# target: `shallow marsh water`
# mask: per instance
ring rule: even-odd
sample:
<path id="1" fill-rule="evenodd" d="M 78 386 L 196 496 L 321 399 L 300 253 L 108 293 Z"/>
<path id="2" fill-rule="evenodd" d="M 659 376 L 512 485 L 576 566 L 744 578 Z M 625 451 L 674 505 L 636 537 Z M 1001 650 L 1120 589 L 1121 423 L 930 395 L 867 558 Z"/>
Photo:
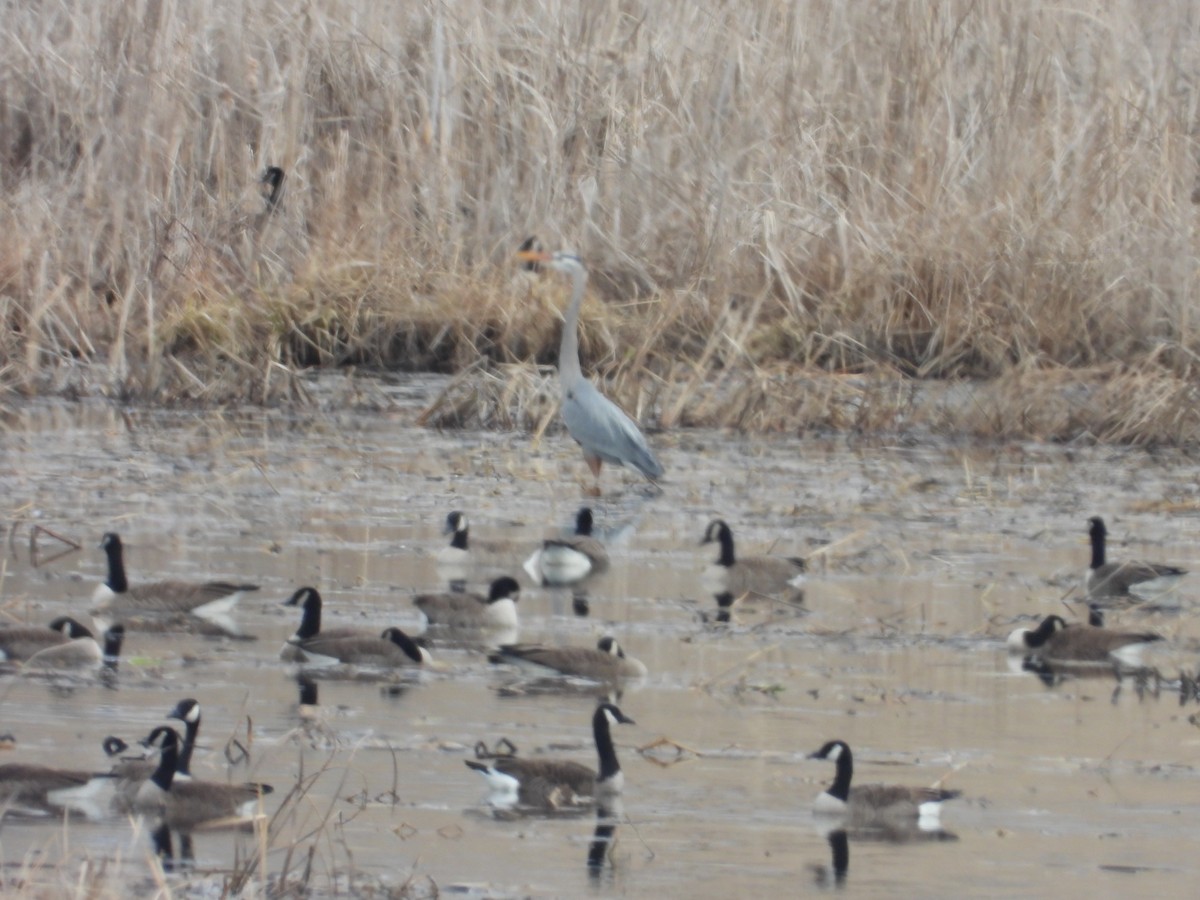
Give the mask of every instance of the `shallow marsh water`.
<path id="1" fill-rule="evenodd" d="M 149 413 L 95 406 L 29 405 L 4 420 L 0 472 L 7 523 L 0 610 L 7 620 L 36 622 L 85 610 L 105 563 L 95 544 L 106 529 L 123 534 L 131 578 L 240 578 L 263 586 L 243 600 L 238 620 L 250 640 L 131 633 L 116 685 L 15 675 L 0 678 L 0 729 L 18 740 L 3 758 L 102 768 L 104 735 L 143 736 L 184 695 L 201 699 L 205 718 L 195 770 L 207 777 L 272 781 L 271 813 L 299 777 L 327 767 L 272 840 L 264 871 L 274 876 L 313 849 L 311 888 L 431 881 L 479 896 L 773 896 L 835 886 L 829 844 L 808 804 L 833 777 L 832 764 L 804 759 L 830 737 L 845 738 L 855 751 L 856 779 L 946 784 L 965 793 L 942 813 L 950 839 L 891 843 L 851 835 L 843 889 L 856 895 L 1008 896 L 1058 893 L 1050 879 L 1069 878 L 1072 894 L 1191 896 L 1200 871 L 1192 843 L 1200 818 L 1200 733 L 1175 695 L 1144 696 L 1109 676 L 1048 685 L 1010 665 L 1002 641 L 1019 616 L 1057 612 L 1086 564 L 1085 518 L 1106 515 L 1115 556 L 1146 556 L 1196 568 L 1197 467 L 1186 456 L 1101 448 L 975 447 L 685 432 L 654 437 L 670 473 L 659 497 L 627 473 L 606 471 L 602 501 L 583 497 L 584 464 L 566 437 L 433 432 L 410 425 L 423 396 L 419 384 L 387 414 Z M 520 639 L 590 643 L 611 632 L 651 673 L 619 699 L 636 724 L 616 731 L 627 786 L 611 859 L 598 874 L 587 869 L 594 814 L 511 818 L 490 809 L 482 781 L 462 765 L 477 740 L 507 736 L 526 753 L 542 747 L 595 763 L 588 724 L 595 694 L 524 691 L 473 648 L 433 646 L 442 669 L 390 681 L 320 680 L 321 723 L 301 725 L 294 669 L 277 659 L 298 618 L 281 604 L 298 585 L 315 584 L 326 598 L 326 623 L 420 628 L 410 595 L 445 585 L 435 559 L 447 510 L 467 510 L 474 535 L 512 541 L 512 574 L 544 535 L 569 525 L 582 502 L 593 503 L 599 527 L 617 534 L 611 569 L 587 586 L 590 615 L 573 614 L 571 592 L 523 584 Z M 19 872 L 42 884 L 74 885 L 79 859 L 110 860 L 109 875 L 153 892 L 146 835 L 126 821 L 49 823 L 6 819 L 0 837 L 6 880 Z M 730 521 L 740 550 L 808 555 L 811 572 L 803 608 L 768 602 L 738 604 L 723 624 L 698 575 L 714 552 L 697 544 L 713 515 Z M 1173 640 L 1157 659 L 1165 676 L 1196 668 L 1194 606 L 1200 574 L 1180 583 L 1181 614 L 1123 614 L 1113 622 L 1159 629 Z M 210 833 L 197 840 L 198 872 L 228 870 L 250 838 Z M 79 541 L 84 549 L 46 563 L 56 542 L 41 534 L 35 567 L 29 538 L 36 523 Z M 250 750 L 250 764 L 228 769 L 223 749 L 232 735 Z M 662 735 L 686 749 L 636 752 Z"/>

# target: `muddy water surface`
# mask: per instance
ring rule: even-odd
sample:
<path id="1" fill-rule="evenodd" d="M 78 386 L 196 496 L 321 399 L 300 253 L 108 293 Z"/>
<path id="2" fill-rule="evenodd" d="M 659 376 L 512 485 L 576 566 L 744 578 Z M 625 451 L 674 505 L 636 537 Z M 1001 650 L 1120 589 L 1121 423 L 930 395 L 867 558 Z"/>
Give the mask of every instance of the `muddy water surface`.
<path id="1" fill-rule="evenodd" d="M 474 536 L 510 542 L 512 574 L 543 536 L 569 525 L 583 498 L 584 465 L 565 437 L 433 432 L 416 428 L 402 396 L 394 413 L 289 417 L 274 412 L 154 414 L 97 407 L 29 406 L 5 418 L 0 457 L 3 519 L 9 524 L 0 591 L 4 619 L 37 623 L 86 610 L 105 563 L 95 543 L 107 529 L 123 534 L 131 578 L 235 578 L 259 583 L 237 616 L 248 640 L 131 632 L 116 684 L 16 674 L 0 677 L 0 730 L 15 735 L 17 747 L 0 757 L 104 769 L 103 736 L 141 737 L 183 696 L 199 698 L 205 714 L 195 771 L 204 777 L 273 782 L 266 812 L 276 811 L 303 775 L 308 792 L 274 823 L 261 878 L 302 877 L 318 895 L 378 884 L 492 896 L 773 896 L 839 886 L 855 895 L 1003 896 L 1072 893 L 1192 896 L 1200 870 L 1193 839 L 1200 822 L 1200 733 L 1176 694 L 1149 695 L 1111 676 L 1047 683 L 1009 663 L 1002 640 L 1022 616 L 1059 612 L 1086 564 L 1085 517 L 1106 514 L 1116 556 L 1145 556 L 1194 568 L 1200 481 L 1190 459 L 1109 449 L 975 448 L 685 433 L 657 436 L 670 477 L 658 497 L 627 473 L 605 472 L 606 497 L 593 503 L 599 527 L 614 535 L 611 569 L 586 586 L 589 615 L 575 614 L 570 590 L 537 588 L 522 572 L 521 640 L 590 643 L 611 632 L 651 673 L 618 699 L 637 724 L 616 731 L 627 784 L 611 854 L 599 870 L 588 868 L 596 814 L 515 817 L 490 808 L 482 781 L 462 765 L 477 740 L 507 736 L 526 754 L 547 749 L 594 764 L 589 725 L 594 691 L 540 691 L 489 665 L 478 647 L 432 643 L 439 669 L 381 682 L 359 673 L 319 681 L 319 717 L 299 717 L 295 667 L 279 662 L 279 648 L 297 625 L 296 611 L 279 605 L 300 585 L 313 584 L 326 596 L 325 623 L 421 629 L 410 595 L 445 585 L 436 561 L 446 511 L 467 510 Z M 854 747 L 857 779 L 945 785 L 965 794 L 943 811 L 944 835 L 849 835 L 847 869 L 835 878 L 831 841 L 809 812 L 810 799 L 832 779 L 833 765 L 804 757 L 835 736 Z M 73 886 L 82 860 L 108 860 L 107 889 L 155 890 L 145 830 L 128 821 L 49 823 L 6 818 L 0 837 L 6 876 Z M 806 603 L 739 603 L 725 624 L 698 577 L 713 550 L 697 546 L 709 518 L 729 520 L 741 549 L 810 557 Z M 1156 628 L 1173 639 L 1156 659 L 1164 676 L 1196 668 L 1195 574 L 1170 601 L 1183 612 L 1124 613 L 1112 623 Z M 193 881 L 219 879 L 252 849 L 249 836 L 200 835 Z M 30 535 L 39 524 L 80 542 L 84 549 L 47 562 L 56 541 Z M 230 768 L 225 752 L 234 737 L 250 759 Z M 638 753 L 661 736 L 678 744 Z"/>

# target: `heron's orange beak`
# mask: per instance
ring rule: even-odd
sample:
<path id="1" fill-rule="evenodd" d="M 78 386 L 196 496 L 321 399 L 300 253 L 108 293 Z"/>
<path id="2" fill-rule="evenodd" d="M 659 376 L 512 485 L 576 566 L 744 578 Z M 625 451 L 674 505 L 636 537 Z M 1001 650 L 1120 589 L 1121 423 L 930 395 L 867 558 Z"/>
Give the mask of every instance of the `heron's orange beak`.
<path id="1" fill-rule="evenodd" d="M 551 254 L 545 251 L 529 250 L 521 250 L 516 255 L 517 260 L 522 262 L 541 263 L 549 262 L 552 258 Z"/>

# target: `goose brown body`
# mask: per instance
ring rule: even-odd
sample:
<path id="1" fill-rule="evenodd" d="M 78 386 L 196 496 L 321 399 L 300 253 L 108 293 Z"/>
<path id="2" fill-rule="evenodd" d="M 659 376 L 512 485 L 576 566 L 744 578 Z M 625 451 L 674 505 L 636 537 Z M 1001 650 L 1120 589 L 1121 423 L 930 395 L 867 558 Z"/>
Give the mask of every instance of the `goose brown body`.
<path id="1" fill-rule="evenodd" d="M 116 623 L 104 632 L 102 645 L 89 632 L 62 643 L 46 647 L 30 656 L 23 664 L 26 670 L 77 670 L 107 665 L 115 668 L 124 638 L 124 626 Z"/>
<path id="2" fill-rule="evenodd" d="M 177 617 L 190 615 L 209 619 L 229 616 L 244 593 L 259 590 L 257 585 L 212 581 L 195 583 L 173 580 L 164 580 L 132 586 L 127 579 L 123 557 L 123 545 L 118 534 L 111 532 L 104 535 L 101 545 L 108 559 L 108 576 L 93 594 L 93 613 L 123 617 L 138 615 L 153 617 Z"/>
<path id="3" fill-rule="evenodd" d="M 240 824 L 253 813 L 263 795 L 273 792 L 271 786 L 257 783 L 235 784 L 201 780 L 183 780 L 175 778 L 181 739 L 177 731 L 168 727 L 160 727 L 153 730 L 144 743 L 160 751 L 158 766 L 139 793 L 138 806 L 152 808 L 169 828 L 187 832 L 202 826 L 211 827 Z"/>
<path id="4" fill-rule="evenodd" d="M 1097 602 L 1104 603 L 1131 597 L 1132 593 L 1139 588 L 1145 590 L 1153 582 L 1176 579 L 1186 574 L 1186 570 L 1165 564 L 1140 561 L 1108 562 L 1106 548 L 1107 530 L 1102 517 L 1092 517 L 1089 521 L 1089 535 L 1091 546 L 1091 561 L 1085 577 L 1085 590 L 1088 597 Z"/>
<path id="5" fill-rule="evenodd" d="M 37 653 L 51 647 L 64 645 L 75 639 L 93 636 L 91 631 L 74 619 L 67 617 L 58 617 L 45 626 L 7 626 L 0 629 L 0 661 L 19 662 L 26 660 Z"/>
<path id="6" fill-rule="evenodd" d="M 614 638 L 607 636 L 600 640 L 595 648 L 570 646 L 560 647 L 526 644 L 504 645 L 488 657 L 492 663 L 510 663 L 524 667 L 555 672 L 564 675 L 605 681 L 624 678 L 639 678 L 647 674 L 646 666 L 640 661 L 626 656 L 623 650 Z"/>
<path id="7" fill-rule="evenodd" d="M 1007 646 L 1015 652 L 1022 652 L 1051 661 L 1066 662 L 1097 663 L 1109 662 L 1113 654 L 1134 647 L 1163 640 L 1160 635 L 1150 632 L 1131 632 L 1083 624 L 1069 624 L 1056 614 L 1044 618 L 1036 629 L 1017 629 L 1008 637 Z"/>
<path id="8" fill-rule="evenodd" d="M 569 802 L 619 793 L 623 786 L 623 777 L 611 735 L 611 726 L 618 724 L 634 724 L 633 720 L 623 714 L 613 703 L 602 703 L 592 716 L 593 733 L 599 764 L 598 771 L 575 761 L 507 756 L 500 756 L 485 760 L 465 760 L 467 766 L 483 775 L 494 793 L 510 798 L 524 805 L 554 806 Z"/>
<path id="9" fill-rule="evenodd" d="M 853 774 L 853 758 L 849 747 L 844 741 L 834 740 L 828 742 L 809 757 L 813 759 L 827 759 L 836 763 L 835 780 L 827 790 L 818 795 L 813 807 L 815 813 L 837 815 L 852 825 L 864 825 L 891 820 L 933 819 L 939 815 L 941 803 L 961 795 L 960 791 L 931 788 L 884 784 L 851 785 Z"/>
<path id="10" fill-rule="evenodd" d="M 33 763 L 18 762 L 0 765 L 0 814 L 6 809 L 38 814 L 53 814 L 65 811 L 82 813 L 90 818 L 98 818 L 107 810 L 113 785 L 112 780 L 106 773 L 95 773 L 84 770 L 59 768 Z"/>
<path id="11" fill-rule="evenodd" d="M 746 595 L 772 595 L 794 590 L 803 584 L 806 567 L 805 561 L 797 557 L 783 557 L 763 555 L 740 557 L 736 555 L 732 531 L 724 520 L 716 519 L 707 526 L 702 544 L 719 543 L 718 558 L 704 572 L 703 581 L 713 590 L 736 598 Z"/>
<path id="12" fill-rule="evenodd" d="M 321 629 L 322 599 L 316 588 L 304 587 L 297 590 L 283 605 L 302 606 L 302 616 L 300 626 L 281 651 L 281 657 L 286 661 L 318 665 L 349 664 L 382 667 L 419 665 L 430 661 L 429 654 L 399 628 L 387 628 L 381 633 L 368 630 L 347 628 Z"/>
<path id="13" fill-rule="evenodd" d="M 584 507 L 577 512 L 574 535 L 549 539 L 525 561 L 524 567 L 531 577 L 544 584 L 561 586 L 577 583 L 592 574 L 600 572 L 607 568 L 610 562 L 608 551 L 604 544 L 593 535 L 594 519 L 591 508 Z"/>
<path id="14" fill-rule="evenodd" d="M 492 581 L 487 596 L 474 593 L 460 592 L 448 592 L 418 595 L 412 601 L 425 617 L 429 625 L 451 628 L 514 628 L 517 624 L 517 611 L 516 606 L 520 592 L 520 585 L 510 576 L 503 576 Z"/>

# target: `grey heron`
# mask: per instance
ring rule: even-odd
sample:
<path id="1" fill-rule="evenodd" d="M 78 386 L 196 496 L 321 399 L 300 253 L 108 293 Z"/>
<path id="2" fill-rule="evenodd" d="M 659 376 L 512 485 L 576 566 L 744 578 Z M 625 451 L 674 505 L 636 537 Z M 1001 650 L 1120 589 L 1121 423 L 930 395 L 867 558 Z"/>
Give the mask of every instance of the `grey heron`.
<path id="1" fill-rule="evenodd" d="M 604 462 L 635 468 L 653 483 L 663 475 L 663 469 L 636 423 L 583 376 L 579 357 L 578 320 L 587 280 L 587 270 L 579 256 L 561 251 L 553 253 L 523 248 L 517 258 L 527 263 L 540 263 L 572 277 L 572 294 L 565 316 L 559 351 L 558 368 L 562 399 L 562 417 L 569 433 L 579 443 L 595 479 L 594 493 L 599 493 L 599 477 Z"/>

